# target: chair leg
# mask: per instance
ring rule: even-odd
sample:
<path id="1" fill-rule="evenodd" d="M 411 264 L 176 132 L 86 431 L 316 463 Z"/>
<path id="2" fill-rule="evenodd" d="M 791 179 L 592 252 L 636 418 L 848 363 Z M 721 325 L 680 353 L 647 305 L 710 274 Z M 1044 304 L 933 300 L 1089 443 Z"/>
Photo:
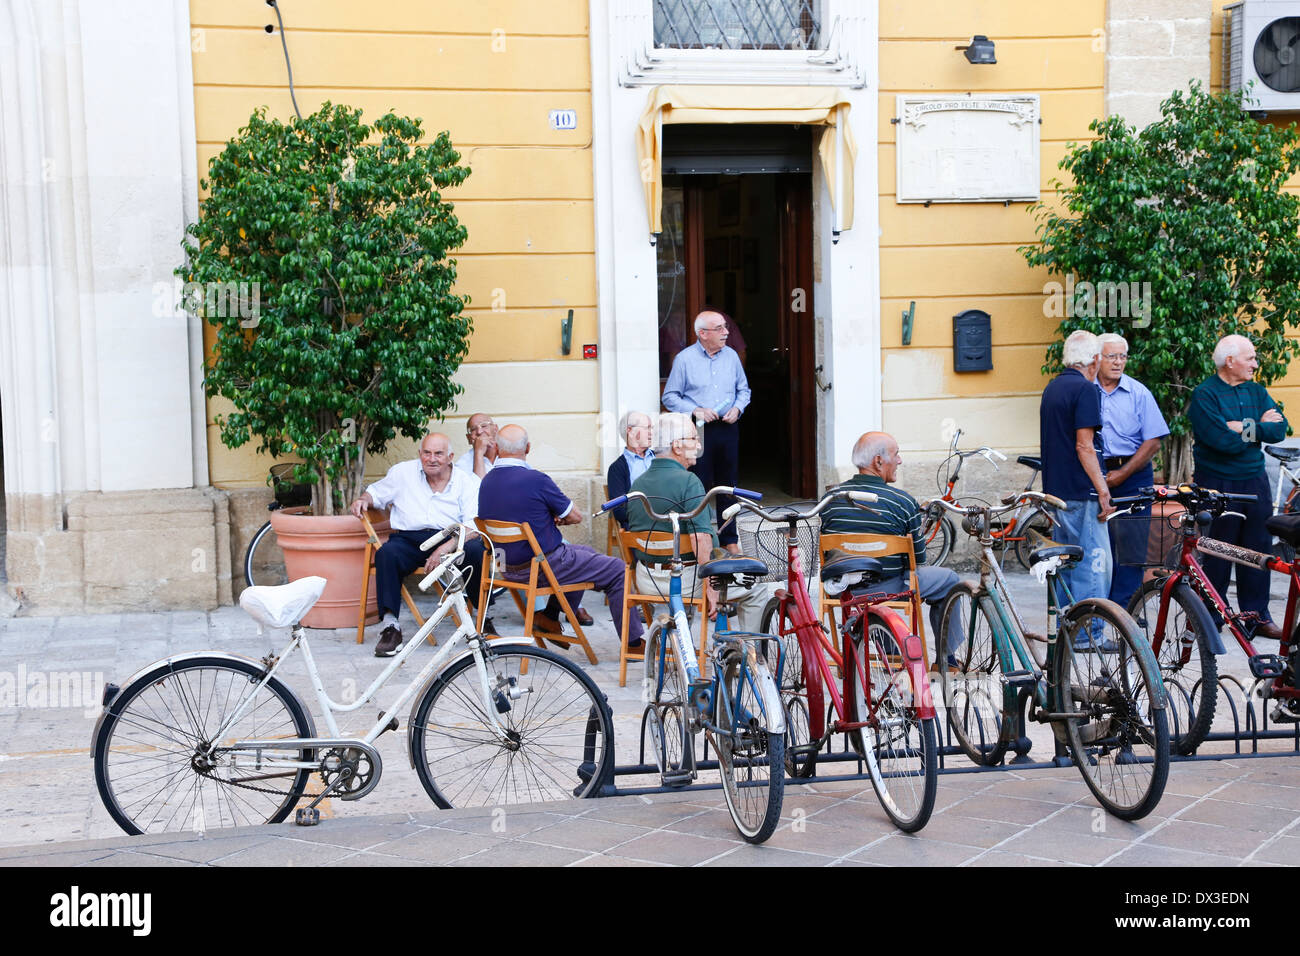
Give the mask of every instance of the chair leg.
<path id="1" fill-rule="evenodd" d="M 363 555 L 363 561 L 364 575 L 359 606 L 356 644 L 363 644 L 366 613 L 368 601 L 370 580 L 373 572 L 371 564 L 374 549 L 371 543 L 367 541 Z"/>
<path id="2" fill-rule="evenodd" d="M 593 665 L 597 664 L 598 660 L 583 631 L 579 621 L 558 581 L 555 577 L 548 563 L 543 560 L 539 562 L 554 595 L 560 603 L 563 611 L 573 625 L 575 633 L 575 640 L 566 643 L 579 643 L 584 648 L 589 662 Z M 538 564 L 534 564 L 533 573 L 535 579 Z"/>
<path id="3" fill-rule="evenodd" d="M 425 620 L 418 609 L 408 589 L 403 585 L 401 591 L 403 599 L 414 619 L 417 629 L 423 627 Z M 436 646 L 436 638 L 431 630 L 426 639 L 430 645 Z M 439 597 L 441 597 L 442 591 L 441 587 L 438 588 Z"/>

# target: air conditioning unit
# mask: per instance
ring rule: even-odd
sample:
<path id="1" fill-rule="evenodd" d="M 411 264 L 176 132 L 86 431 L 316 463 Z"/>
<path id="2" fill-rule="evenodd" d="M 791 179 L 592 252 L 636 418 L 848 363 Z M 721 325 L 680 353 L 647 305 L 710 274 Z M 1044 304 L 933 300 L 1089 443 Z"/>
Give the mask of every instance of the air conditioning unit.
<path id="1" fill-rule="evenodd" d="M 1250 84 L 1245 105 L 1250 109 L 1266 112 L 1300 112 L 1300 0 L 1241 0 L 1224 8 L 1227 19 L 1224 52 L 1224 73 L 1229 90 L 1238 91 Z"/>

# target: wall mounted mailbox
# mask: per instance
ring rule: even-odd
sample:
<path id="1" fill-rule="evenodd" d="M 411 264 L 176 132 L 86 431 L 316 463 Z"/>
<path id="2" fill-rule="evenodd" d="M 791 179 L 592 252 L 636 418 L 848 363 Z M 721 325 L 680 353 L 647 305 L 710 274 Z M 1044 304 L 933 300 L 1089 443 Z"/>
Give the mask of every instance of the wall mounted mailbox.
<path id="1" fill-rule="evenodd" d="M 954 371 L 959 372 L 982 371 L 992 370 L 991 316 L 982 310 L 970 309 L 953 317 L 954 360 Z"/>

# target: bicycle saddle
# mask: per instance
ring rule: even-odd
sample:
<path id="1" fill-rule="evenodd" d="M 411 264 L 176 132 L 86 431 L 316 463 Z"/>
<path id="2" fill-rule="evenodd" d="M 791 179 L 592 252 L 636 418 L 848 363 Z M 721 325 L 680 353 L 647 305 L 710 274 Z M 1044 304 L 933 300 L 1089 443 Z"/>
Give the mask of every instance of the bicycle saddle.
<path id="1" fill-rule="evenodd" d="M 1059 556 L 1069 561 L 1077 561 L 1083 558 L 1083 547 L 1074 545 L 1063 545 L 1052 543 L 1035 549 L 1030 556 L 1031 565 Z"/>
<path id="2" fill-rule="evenodd" d="M 1041 457 L 1025 456 L 1022 455 L 1017 458 L 1018 463 L 1036 470 L 1041 470 Z"/>
<path id="3" fill-rule="evenodd" d="M 327 584 L 326 578 L 311 575 L 281 586 L 255 586 L 244 589 L 240 597 L 240 606 L 260 625 L 271 627 L 287 627 L 297 623 L 319 599 Z"/>
<path id="4" fill-rule="evenodd" d="M 1279 460 L 1288 462 L 1293 461 L 1300 457 L 1300 448 L 1278 446 L 1274 445 L 1272 446 L 1263 446 L 1266 453 Z"/>
<path id="5" fill-rule="evenodd" d="M 1266 529 L 1272 534 L 1294 546 L 1300 547 L 1300 514 L 1280 514 L 1268 517 L 1265 523 Z"/>
<path id="6" fill-rule="evenodd" d="M 756 577 L 761 577 L 769 574 L 769 569 L 763 562 L 756 559 L 742 556 L 731 556 L 724 558 L 710 560 L 699 568 L 699 574 L 704 577 L 716 577 L 736 575 L 752 575 Z"/>
<path id="7" fill-rule="evenodd" d="M 831 557 L 823 565 L 820 572 L 820 577 L 823 583 L 831 583 L 842 577 L 855 573 L 861 573 L 863 583 L 873 583 L 883 577 L 882 565 L 878 559 L 867 557 L 842 555 L 838 552 L 833 552 Z"/>

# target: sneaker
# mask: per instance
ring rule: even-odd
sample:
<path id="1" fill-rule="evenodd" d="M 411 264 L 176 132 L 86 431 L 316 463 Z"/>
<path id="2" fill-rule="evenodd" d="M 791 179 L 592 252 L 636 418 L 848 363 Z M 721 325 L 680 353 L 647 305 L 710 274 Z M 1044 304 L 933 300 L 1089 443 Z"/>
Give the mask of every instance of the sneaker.
<path id="1" fill-rule="evenodd" d="M 374 652 L 376 657 L 393 657 L 402 644 L 403 639 L 400 629 L 394 625 L 388 625 L 382 631 Z"/>
<path id="2" fill-rule="evenodd" d="M 1118 653 L 1119 648 L 1117 643 L 1112 639 L 1108 638 L 1098 641 L 1093 638 L 1077 639 L 1073 644 L 1074 653 L 1091 653 L 1114 654 Z"/>

